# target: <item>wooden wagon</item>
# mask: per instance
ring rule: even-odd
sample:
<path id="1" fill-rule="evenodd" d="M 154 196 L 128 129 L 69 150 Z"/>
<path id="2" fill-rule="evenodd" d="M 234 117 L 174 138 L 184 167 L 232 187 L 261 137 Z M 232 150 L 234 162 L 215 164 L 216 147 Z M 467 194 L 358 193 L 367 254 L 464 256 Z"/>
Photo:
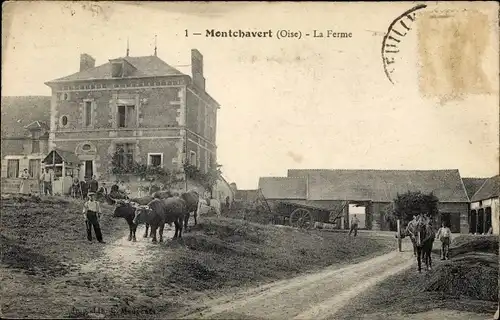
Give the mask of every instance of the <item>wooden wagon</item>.
<path id="1" fill-rule="evenodd" d="M 319 205 L 316 201 L 298 200 L 276 200 L 268 201 L 260 191 L 257 201 L 258 203 L 257 207 L 259 212 L 265 212 L 269 213 L 273 224 L 289 225 L 295 227 L 305 229 L 310 229 L 314 227 L 316 222 L 324 222 L 335 223 L 338 219 L 342 218 L 345 208 L 349 205 L 348 201 L 343 201 L 337 205 Z"/>

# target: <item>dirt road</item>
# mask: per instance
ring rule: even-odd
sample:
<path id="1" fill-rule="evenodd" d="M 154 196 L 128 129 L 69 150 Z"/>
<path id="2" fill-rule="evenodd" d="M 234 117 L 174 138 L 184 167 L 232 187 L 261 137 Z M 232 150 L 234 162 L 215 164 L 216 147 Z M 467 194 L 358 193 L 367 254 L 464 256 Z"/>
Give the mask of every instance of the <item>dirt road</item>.
<path id="1" fill-rule="evenodd" d="M 408 240 L 403 243 L 403 253 L 395 251 L 360 263 L 340 268 L 331 267 L 319 272 L 269 284 L 250 291 L 246 291 L 234 296 L 207 301 L 202 311 L 184 316 L 188 319 L 199 318 L 221 319 L 225 318 L 240 319 L 335 319 L 335 313 L 352 298 L 390 276 L 412 266 L 416 263 L 412 253 L 411 244 Z"/>

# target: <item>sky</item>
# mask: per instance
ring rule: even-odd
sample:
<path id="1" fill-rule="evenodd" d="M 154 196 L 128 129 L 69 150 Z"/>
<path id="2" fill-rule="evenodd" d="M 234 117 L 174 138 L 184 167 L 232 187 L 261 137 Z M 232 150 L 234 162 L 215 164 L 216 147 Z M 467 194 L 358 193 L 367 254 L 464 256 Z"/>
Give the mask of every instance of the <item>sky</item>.
<path id="1" fill-rule="evenodd" d="M 406 37 L 396 64 L 393 85 L 385 76 L 380 52 L 383 37 L 390 23 L 414 3 L 254 3 L 149 3 L 28 2 L 7 4 L 2 21 L 2 95 L 51 95 L 50 89 L 43 83 L 78 71 L 80 53 L 87 53 L 96 58 L 96 65 L 106 63 L 108 59 L 124 56 L 128 37 L 131 56 L 152 55 L 156 34 L 159 58 L 183 71 L 190 74 L 190 50 L 196 47 L 203 55 L 207 92 L 221 104 L 217 122 L 218 161 L 227 180 L 236 183 L 239 189 L 252 189 L 257 187 L 259 176 L 286 176 L 287 169 L 312 168 L 337 169 L 459 169 L 462 176 L 485 178 L 499 173 L 498 144 L 499 131 L 498 34 L 495 4 L 482 4 L 482 11 L 488 13 L 490 29 L 486 53 L 481 63 L 493 89 L 487 94 L 467 94 L 455 99 L 445 99 L 423 95 L 419 86 L 419 62 L 417 29 L 412 29 Z M 279 30 L 301 31 L 304 38 L 270 39 L 208 38 L 203 36 L 207 29 L 256 31 Z M 312 33 L 314 29 L 319 31 L 352 32 L 352 38 L 344 39 L 304 37 L 305 33 Z M 191 32 L 202 32 L 202 36 L 192 36 Z"/>

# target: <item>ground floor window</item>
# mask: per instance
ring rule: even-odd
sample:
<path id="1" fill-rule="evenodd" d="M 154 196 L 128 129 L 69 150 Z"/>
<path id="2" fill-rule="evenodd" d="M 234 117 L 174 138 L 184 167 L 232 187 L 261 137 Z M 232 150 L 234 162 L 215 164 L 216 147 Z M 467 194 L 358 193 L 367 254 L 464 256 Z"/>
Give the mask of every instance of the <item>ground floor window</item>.
<path id="1" fill-rule="evenodd" d="M 15 160 L 9 159 L 7 163 L 7 177 L 10 178 L 17 178 L 19 175 L 19 160 Z"/>
<path id="2" fill-rule="evenodd" d="M 149 166 L 158 167 L 163 167 L 163 153 L 148 153 L 148 164 Z"/>
<path id="3" fill-rule="evenodd" d="M 29 168 L 28 166 L 29 173 L 32 178 L 34 178 L 38 179 L 41 174 L 40 172 L 41 164 L 41 160 L 39 159 L 30 159 L 29 162 Z"/>
<path id="4" fill-rule="evenodd" d="M 196 152 L 192 151 L 190 151 L 189 163 L 192 165 L 197 167 L 198 165 L 197 161 L 197 157 Z"/>
<path id="5" fill-rule="evenodd" d="M 119 163 L 122 167 L 126 167 L 132 165 L 134 162 L 134 158 L 135 144 L 131 143 L 125 143 L 123 144 L 118 144 L 116 145 L 116 149 L 119 155 Z"/>

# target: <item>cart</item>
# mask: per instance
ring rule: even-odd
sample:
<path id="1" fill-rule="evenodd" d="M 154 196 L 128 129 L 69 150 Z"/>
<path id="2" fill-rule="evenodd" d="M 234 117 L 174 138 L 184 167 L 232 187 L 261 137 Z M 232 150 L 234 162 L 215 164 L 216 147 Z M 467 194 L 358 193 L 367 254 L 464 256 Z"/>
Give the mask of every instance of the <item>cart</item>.
<path id="1" fill-rule="evenodd" d="M 341 218 L 345 208 L 349 203 L 348 201 L 344 201 L 340 207 L 331 208 L 327 208 L 291 200 L 273 200 L 273 209 L 263 194 L 261 190 L 259 190 L 257 209 L 259 212 L 268 212 L 271 216 L 271 223 L 276 224 L 289 225 L 297 228 L 306 229 L 310 229 L 314 227 L 316 222 L 319 222 L 318 216 L 318 212 L 324 212 L 329 214 L 329 223 L 334 223 Z"/>

